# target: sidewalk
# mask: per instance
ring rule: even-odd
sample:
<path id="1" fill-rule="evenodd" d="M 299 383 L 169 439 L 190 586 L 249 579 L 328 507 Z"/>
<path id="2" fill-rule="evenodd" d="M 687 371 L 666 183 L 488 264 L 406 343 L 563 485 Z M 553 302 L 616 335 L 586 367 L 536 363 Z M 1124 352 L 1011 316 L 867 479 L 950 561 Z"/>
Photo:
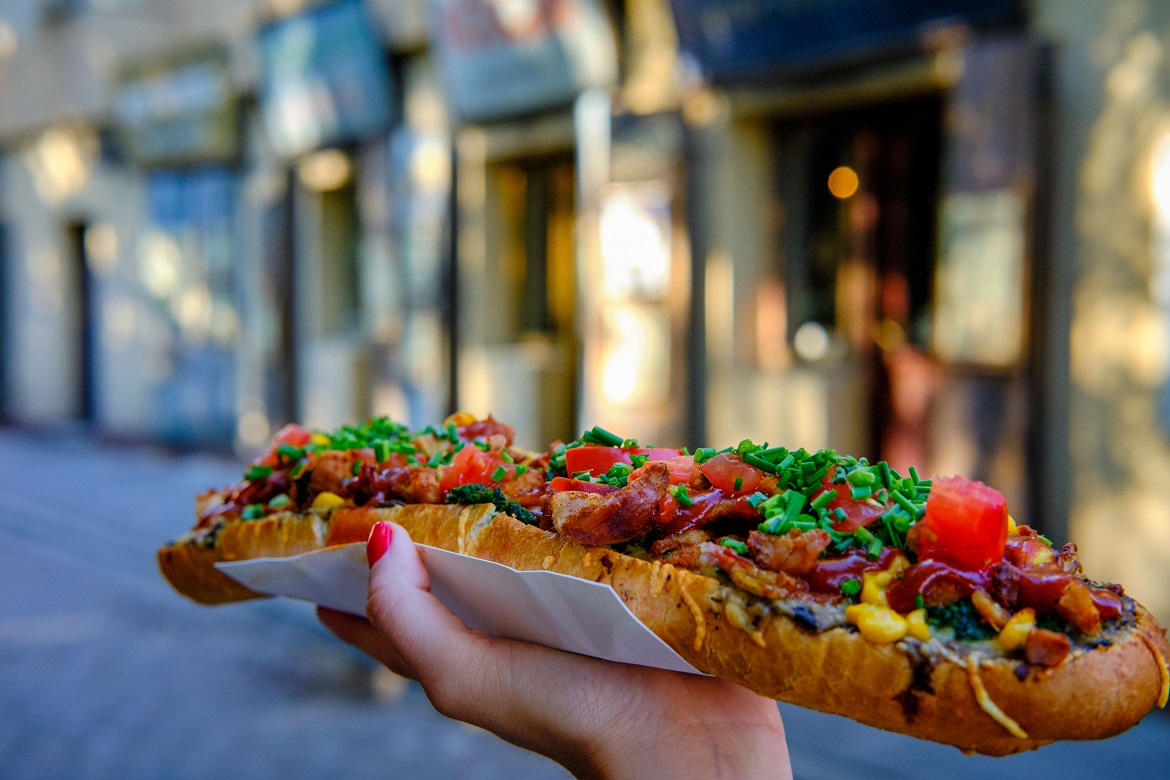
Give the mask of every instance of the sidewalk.
<path id="1" fill-rule="evenodd" d="M 417 685 L 395 680 L 323 631 L 307 605 L 275 600 L 208 609 L 176 596 L 157 574 L 152 553 L 158 545 L 188 527 L 193 493 L 237 479 L 242 467 L 228 460 L 196 456 L 173 457 L 144 448 L 110 448 L 76 437 L 46 437 L 0 429 L 0 595 L 0 777 L 6 778 L 501 778 L 558 778 L 566 775 L 557 765 L 436 714 Z M 1009 759 L 969 758 L 954 749 L 878 732 L 844 719 L 783 706 L 795 774 L 800 778 L 1038 778 L 1163 777 L 1170 757 L 1170 716 L 1157 712 L 1125 735 L 1105 742 L 1056 745 Z"/>

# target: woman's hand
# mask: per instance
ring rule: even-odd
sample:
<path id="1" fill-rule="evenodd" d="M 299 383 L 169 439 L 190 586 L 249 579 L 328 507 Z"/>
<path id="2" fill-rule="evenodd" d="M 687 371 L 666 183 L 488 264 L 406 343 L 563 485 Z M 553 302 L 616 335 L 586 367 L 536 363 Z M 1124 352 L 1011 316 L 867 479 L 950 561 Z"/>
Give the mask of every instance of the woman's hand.
<path id="1" fill-rule="evenodd" d="M 429 576 L 405 529 L 395 524 L 377 523 L 368 542 L 371 570 L 367 620 L 322 608 L 317 611 L 323 623 L 338 636 L 372 656 L 398 674 L 418 681 L 439 713 L 482 727 L 517 745 L 548 756 L 581 777 L 792 777 L 783 727 L 776 703 L 723 680 L 603 661 L 515 640 L 493 638 L 469 628 L 430 593 Z"/>

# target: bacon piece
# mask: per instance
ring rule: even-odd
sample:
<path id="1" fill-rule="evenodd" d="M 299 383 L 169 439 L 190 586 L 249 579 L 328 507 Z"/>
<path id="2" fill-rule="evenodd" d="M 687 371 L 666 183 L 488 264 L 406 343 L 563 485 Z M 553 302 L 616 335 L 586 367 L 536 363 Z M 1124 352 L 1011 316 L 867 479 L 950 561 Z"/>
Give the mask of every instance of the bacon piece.
<path id="1" fill-rule="evenodd" d="M 773 571 L 797 575 L 807 574 L 815 568 L 819 555 L 831 544 L 831 538 L 827 532 L 821 529 L 815 529 L 803 532 L 793 527 L 786 535 L 781 536 L 764 533 L 754 530 L 749 533 L 747 544 L 752 558 L 759 567 Z"/>
<path id="2" fill-rule="evenodd" d="M 628 541 L 644 536 L 654 527 L 660 501 L 668 495 L 669 475 L 665 464 L 655 462 L 645 465 L 625 488 L 606 495 L 600 495 L 576 491 L 566 491 L 549 494 L 545 500 L 545 514 L 549 516 L 557 532 L 586 544 L 607 545 Z"/>
<path id="3" fill-rule="evenodd" d="M 691 529 L 655 541 L 651 547 L 650 551 L 653 558 L 658 559 L 670 552 L 687 546 L 696 546 L 705 542 L 713 541 L 713 533 L 700 529 Z"/>
<path id="4" fill-rule="evenodd" d="M 465 426 L 458 427 L 458 434 L 461 439 L 469 442 L 478 439 L 488 441 L 495 436 L 502 436 L 506 446 L 510 446 L 514 438 L 515 433 L 513 427 L 497 420 L 490 415 L 486 419 L 473 422 Z"/>
<path id="5" fill-rule="evenodd" d="M 546 481 L 543 469 L 534 468 L 530 467 L 525 473 L 518 477 L 500 484 L 500 488 L 505 497 L 527 508 L 538 507 L 541 503 L 544 496 Z"/>
<path id="6" fill-rule="evenodd" d="M 1079 574 L 1081 570 L 1081 565 L 1076 556 L 1078 551 L 1077 545 L 1071 542 L 1065 544 L 1058 555 L 1058 564 L 1062 571 L 1068 574 Z"/>
<path id="7" fill-rule="evenodd" d="M 751 594 L 774 600 L 789 597 L 795 594 L 808 591 L 808 585 L 805 581 L 785 573 L 760 569 L 751 560 L 739 555 L 729 548 L 709 542 L 700 545 L 703 564 L 719 566 L 739 588 Z"/>
<path id="8" fill-rule="evenodd" d="M 975 608 L 987 623 L 997 631 L 1001 630 L 1011 618 L 1011 613 L 992 598 L 986 591 L 980 589 L 971 593 L 971 600 Z"/>
<path id="9" fill-rule="evenodd" d="M 366 449 L 358 450 L 331 450 L 319 454 L 311 472 L 308 485 L 308 501 L 321 492 L 342 493 L 345 482 L 352 478 L 354 471 L 353 467 L 356 460 L 371 465 L 375 463 L 373 451 Z"/>
<path id="10" fill-rule="evenodd" d="M 1025 657 L 1029 664 L 1047 667 L 1053 667 L 1059 665 L 1068 654 L 1071 648 L 1071 642 L 1067 636 L 1061 633 L 1045 629 L 1036 628 L 1029 633 L 1024 643 Z"/>
<path id="11" fill-rule="evenodd" d="M 1056 611 L 1069 623 L 1083 633 L 1091 635 L 1097 633 L 1100 627 L 1100 613 L 1093 599 L 1090 589 L 1083 583 L 1075 580 L 1070 582 L 1068 586 L 1061 595 L 1056 604 Z"/>
<path id="12" fill-rule="evenodd" d="M 421 504 L 442 503 L 442 495 L 439 484 L 438 470 L 421 465 L 388 470 L 385 475 L 388 492 L 408 503 Z"/>

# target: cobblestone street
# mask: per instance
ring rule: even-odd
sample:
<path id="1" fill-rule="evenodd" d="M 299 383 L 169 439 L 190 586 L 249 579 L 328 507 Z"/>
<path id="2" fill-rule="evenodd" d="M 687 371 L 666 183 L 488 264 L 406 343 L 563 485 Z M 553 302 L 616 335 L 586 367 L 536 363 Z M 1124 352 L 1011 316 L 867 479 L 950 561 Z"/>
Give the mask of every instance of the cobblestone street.
<path id="1" fill-rule="evenodd" d="M 214 609 L 197 607 L 175 595 L 157 573 L 152 555 L 158 544 L 188 527 L 193 493 L 234 480 L 242 469 L 234 461 L 203 456 L 174 456 L 143 448 L 109 447 L 72 435 L 42 435 L 0 430 L 0 595 L 0 778 L 352 778 L 383 777 L 536 778 L 565 776 L 558 766 L 435 713 L 418 687 L 383 673 L 321 629 L 307 605 L 282 601 L 257 602 Z M 796 775 L 800 778 L 884 777 L 1017 778 L 1161 777 L 1170 756 L 1170 717 L 1158 712 L 1124 736 L 1100 743 L 1051 746 L 1033 754 L 998 760 L 966 757 L 955 750 L 882 733 L 838 718 L 785 707 L 784 711 Z"/>

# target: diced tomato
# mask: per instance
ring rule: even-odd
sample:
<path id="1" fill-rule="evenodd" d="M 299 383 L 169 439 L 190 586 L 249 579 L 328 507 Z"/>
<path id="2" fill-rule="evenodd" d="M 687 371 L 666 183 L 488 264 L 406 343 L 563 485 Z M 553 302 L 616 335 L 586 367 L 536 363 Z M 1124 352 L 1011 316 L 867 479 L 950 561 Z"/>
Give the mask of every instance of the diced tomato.
<path id="1" fill-rule="evenodd" d="M 617 463 L 632 464 L 632 455 L 646 455 L 649 461 L 666 460 L 679 455 L 680 451 L 676 449 L 656 448 L 631 448 L 609 447 L 594 445 L 585 445 L 565 450 L 566 470 L 570 475 L 588 470 L 592 476 L 602 476 Z"/>
<path id="2" fill-rule="evenodd" d="M 999 492 L 982 483 L 956 476 L 952 477 L 934 477 L 921 526 L 918 553 L 920 559 L 933 559 L 943 561 L 965 570 L 977 571 L 1002 560 L 1008 532 L 1008 510 L 1006 498 Z"/>
<path id="3" fill-rule="evenodd" d="M 577 491 L 593 493 L 603 495 L 614 491 L 620 488 L 613 486 L 581 480 L 562 477 L 554 477 L 549 484 L 549 488 L 554 492 L 571 491 Z"/>
<path id="4" fill-rule="evenodd" d="M 498 452 L 485 452 L 473 445 L 466 445 L 454 455 L 451 464 L 443 468 L 440 478 L 440 488 L 444 493 L 454 487 L 470 484 L 484 484 L 490 486 L 506 480 L 515 475 L 515 465 L 504 462 Z M 502 465 L 507 473 L 499 481 L 491 477 Z"/>
<path id="5" fill-rule="evenodd" d="M 845 519 L 834 521 L 833 530 L 844 533 L 852 533 L 860 528 L 868 526 L 877 520 L 886 510 L 887 506 L 883 506 L 872 500 L 860 500 L 851 498 L 851 490 L 849 484 L 834 484 L 832 480 L 837 467 L 832 467 L 822 481 L 825 490 L 834 490 L 838 496 L 825 507 L 831 514 L 840 507 L 845 513 Z M 815 499 L 820 494 L 819 492 L 811 498 Z"/>
<path id="6" fill-rule="evenodd" d="M 617 447 L 608 447 L 592 445 L 584 445 L 566 450 L 565 454 L 566 470 L 570 475 L 585 471 L 589 471 L 592 476 L 603 476 L 612 466 L 618 463 L 631 464 L 630 455 L 627 451 Z"/>
<path id="7" fill-rule="evenodd" d="M 301 426 L 294 423 L 285 426 L 274 436 L 273 449 L 282 444 L 286 444 L 297 447 L 303 447 L 309 443 L 311 437 L 311 433 Z"/>
<path id="8" fill-rule="evenodd" d="M 700 473 L 698 466 L 695 462 L 693 456 L 687 455 L 678 455 L 665 460 L 666 465 L 669 472 L 669 484 L 690 484 L 694 482 Z"/>
<path id="9" fill-rule="evenodd" d="M 741 458 L 731 453 L 721 453 L 703 463 L 699 469 L 715 487 L 729 494 L 754 492 L 764 476 L 764 471 L 744 462 Z"/>

